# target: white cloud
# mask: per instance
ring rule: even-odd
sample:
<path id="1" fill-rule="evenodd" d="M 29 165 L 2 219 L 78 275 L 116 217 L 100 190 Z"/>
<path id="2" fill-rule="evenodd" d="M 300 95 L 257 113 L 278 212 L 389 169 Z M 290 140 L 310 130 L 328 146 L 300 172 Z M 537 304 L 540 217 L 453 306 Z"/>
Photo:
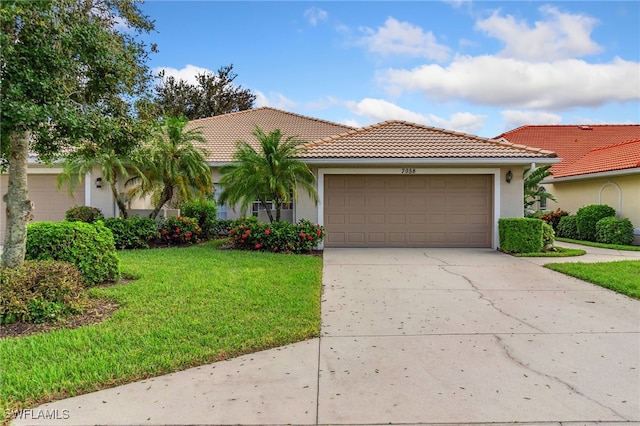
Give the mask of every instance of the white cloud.
<path id="1" fill-rule="evenodd" d="M 425 33 L 422 28 L 413 25 L 407 22 L 401 22 L 391 17 L 386 20 L 384 27 L 378 27 L 375 31 L 369 28 L 362 28 L 360 30 L 368 34 L 360 41 L 369 47 L 369 51 L 383 55 L 405 55 L 413 57 L 423 57 L 435 60 L 446 60 L 450 55 L 448 46 L 439 44 L 431 31 Z"/>
<path id="2" fill-rule="evenodd" d="M 210 73 L 214 72 L 211 70 L 193 65 L 188 64 L 184 68 L 180 69 L 173 68 L 169 67 L 158 67 L 153 69 L 153 74 L 156 75 L 160 72 L 164 71 L 166 78 L 171 76 L 178 80 L 184 80 L 193 85 L 197 84 L 196 78 L 197 74 Z"/>
<path id="3" fill-rule="evenodd" d="M 510 129 L 516 128 L 525 125 L 554 125 L 562 123 L 562 117 L 556 114 L 539 111 L 519 110 L 505 110 L 501 112 L 505 128 Z"/>
<path id="4" fill-rule="evenodd" d="M 359 116 L 363 116 L 367 118 L 366 125 L 389 120 L 401 120 L 426 125 L 438 127 L 468 133 L 474 133 L 478 131 L 484 123 L 486 116 L 464 112 L 452 114 L 449 119 L 444 118 L 431 114 L 426 115 L 414 112 L 382 99 L 365 98 L 359 102 L 349 101 L 345 103 L 348 109 L 353 113 Z"/>
<path id="5" fill-rule="evenodd" d="M 304 11 L 304 16 L 308 21 L 310 25 L 315 26 L 321 21 L 327 20 L 328 13 L 325 11 L 316 7 L 312 7 Z"/>
<path id="6" fill-rule="evenodd" d="M 640 63 L 616 58 L 611 63 L 591 64 L 577 59 L 548 62 L 529 63 L 524 61 L 490 56 L 466 57 L 459 56 L 446 67 L 435 64 L 421 66 L 410 70 L 392 69 L 378 73 L 377 77 L 380 84 L 386 87 L 389 92 L 396 95 L 406 92 L 422 92 L 427 96 L 441 100 L 460 99 L 478 104 L 531 109 L 545 109 L 558 111 L 578 107 L 595 107 L 614 102 L 637 101 L 640 97 L 637 89 L 640 85 Z"/>
<path id="7" fill-rule="evenodd" d="M 500 52 L 500 56 L 525 60 L 542 61 L 550 61 L 577 57 L 592 54 L 601 51 L 601 47 L 591 39 L 591 33 L 598 20 L 585 15 L 562 13 L 555 7 L 546 5 L 538 9 L 547 20 L 535 22 L 533 28 L 525 21 L 520 21 L 511 15 L 503 16 L 496 12 L 489 18 L 477 22 L 476 27 L 487 34 L 504 42 L 506 47 Z"/>
<path id="8" fill-rule="evenodd" d="M 255 106 L 258 107 L 262 107 L 267 106 L 284 110 L 288 110 L 296 106 L 297 104 L 280 93 L 271 92 L 267 97 L 263 92 L 256 90 L 252 91 L 256 95 Z"/>

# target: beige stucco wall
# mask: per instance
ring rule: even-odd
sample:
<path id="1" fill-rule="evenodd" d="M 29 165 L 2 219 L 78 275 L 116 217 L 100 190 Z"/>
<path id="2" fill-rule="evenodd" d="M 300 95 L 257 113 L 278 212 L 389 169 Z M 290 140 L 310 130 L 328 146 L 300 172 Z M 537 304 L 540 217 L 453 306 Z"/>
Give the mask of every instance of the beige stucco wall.
<path id="1" fill-rule="evenodd" d="M 500 180 L 499 184 L 500 190 L 500 198 L 499 202 L 500 208 L 499 218 L 520 217 L 524 217 L 524 187 L 523 176 L 524 166 L 504 166 L 500 168 Z M 512 172 L 513 176 L 510 183 L 506 183 L 506 175 L 508 171 Z"/>
<path id="2" fill-rule="evenodd" d="M 545 185 L 546 189 L 557 199 L 558 203 L 548 202 L 548 209 L 560 208 L 574 215 L 580 207 L 592 204 L 606 204 L 616 209 L 619 217 L 629 218 L 633 224 L 635 228 L 640 228 L 640 173 L 631 175 L 602 178 L 575 180 Z"/>

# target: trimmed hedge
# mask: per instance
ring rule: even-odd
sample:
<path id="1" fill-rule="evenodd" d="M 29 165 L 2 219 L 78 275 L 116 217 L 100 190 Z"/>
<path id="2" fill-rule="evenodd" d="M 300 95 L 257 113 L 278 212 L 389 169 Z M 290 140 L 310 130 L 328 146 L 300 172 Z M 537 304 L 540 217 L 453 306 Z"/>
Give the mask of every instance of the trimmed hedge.
<path id="1" fill-rule="evenodd" d="M 65 212 L 65 221 L 79 221 L 89 223 L 93 223 L 104 218 L 102 213 L 100 209 L 94 207 L 86 206 L 76 206 L 69 209 Z"/>
<path id="2" fill-rule="evenodd" d="M 616 210 L 607 205 L 589 205 L 581 208 L 576 212 L 576 223 L 579 240 L 596 241 L 596 225 L 598 221 L 606 217 L 616 216 Z"/>
<path id="3" fill-rule="evenodd" d="M 246 219 L 230 230 L 229 234 L 233 247 L 237 249 L 267 251 L 277 253 L 309 253 L 321 243 L 326 235 L 323 227 L 304 219 L 296 224 L 285 222 L 261 223 L 254 217 Z"/>
<path id="4" fill-rule="evenodd" d="M 39 323 L 56 321 L 69 315 L 81 312 L 86 304 L 87 298 L 83 292 L 82 279 L 78 268 L 67 262 L 47 260 L 49 261 L 25 261 L 21 267 L 2 269 L 0 275 L 0 324 L 8 324 L 16 322 L 26 322 Z"/>
<path id="5" fill-rule="evenodd" d="M 26 260 L 52 260 L 67 261 L 78 267 L 85 284 L 89 286 L 107 281 L 116 281 L 119 276 L 119 261 L 115 248 L 112 231 L 99 222 L 92 224 L 81 222 L 35 222 L 28 225 L 26 247 Z"/>
<path id="6" fill-rule="evenodd" d="M 217 218 L 217 207 L 214 201 L 210 201 L 205 199 L 196 199 L 183 203 L 180 207 L 180 211 L 182 216 L 196 219 L 201 230 L 201 235 L 206 238 L 217 237 L 217 230 L 216 226 Z"/>
<path id="7" fill-rule="evenodd" d="M 499 238 L 501 250 L 508 253 L 536 253 L 550 249 L 553 245 L 554 237 L 553 228 L 542 220 L 531 218 L 503 218 L 499 220 Z"/>
<path id="8" fill-rule="evenodd" d="M 557 227 L 557 235 L 560 237 L 578 240 L 579 238 L 577 228 L 576 219 L 577 219 L 575 215 L 570 215 L 561 217 Z"/>
<path id="9" fill-rule="evenodd" d="M 634 229 L 631 221 L 627 218 L 618 218 L 609 216 L 599 220 L 596 224 L 596 241 L 605 244 L 611 244 L 628 245 L 632 243 L 634 239 Z"/>
<path id="10" fill-rule="evenodd" d="M 116 249 L 140 249 L 149 248 L 151 243 L 157 238 L 157 223 L 154 219 L 139 217 L 132 217 L 127 219 L 117 218 L 109 218 L 104 220 L 104 225 L 112 231 Z"/>

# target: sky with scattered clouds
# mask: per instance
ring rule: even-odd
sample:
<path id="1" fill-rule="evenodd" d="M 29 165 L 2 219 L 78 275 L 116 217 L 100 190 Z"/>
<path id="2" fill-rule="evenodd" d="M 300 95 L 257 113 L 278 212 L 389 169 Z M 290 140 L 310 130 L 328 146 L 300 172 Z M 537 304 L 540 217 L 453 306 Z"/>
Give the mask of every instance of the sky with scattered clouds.
<path id="1" fill-rule="evenodd" d="M 525 124 L 563 124 L 640 123 L 640 1 L 491 2 L 456 0 L 452 1 L 337 1 L 321 2 L 303 1 L 259 2 L 237 1 L 147 1 L 141 9 L 156 22 L 156 31 L 144 39 L 158 45 L 159 53 L 151 54 L 151 69 L 191 81 L 199 73 L 233 63 L 237 83 L 257 94 L 256 105 L 272 107 L 359 127 L 395 119 L 490 137 Z"/>

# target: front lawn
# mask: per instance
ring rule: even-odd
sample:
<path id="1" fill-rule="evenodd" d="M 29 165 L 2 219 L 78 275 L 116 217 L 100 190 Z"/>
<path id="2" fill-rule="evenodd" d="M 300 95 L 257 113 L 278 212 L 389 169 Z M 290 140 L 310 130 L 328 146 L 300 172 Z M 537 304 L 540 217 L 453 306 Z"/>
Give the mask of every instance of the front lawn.
<path id="1" fill-rule="evenodd" d="M 119 252 L 123 274 L 140 278 L 127 284 L 91 289 L 90 296 L 115 300 L 121 307 L 114 316 L 102 323 L 72 330 L 64 329 L 18 338 L 0 338 L 0 359 L 2 363 L 0 387 L 0 409 L 15 410 L 54 400 L 142 379 L 318 336 L 320 328 L 321 257 L 217 250 L 214 242 L 192 247 Z"/>
<path id="2" fill-rule="evenodd" d="M 624 261 L 591 263 L 558 263 L 546 264 L 545 267 L 601 286 L 607 288 L 634 298 L 640 299 L 640 260 L 628 260 Z"/>
<path id="3" fill-rule="evenodd" d="M 613 244 L 607 244 L 589 241 L 577 240 L 567 238 L 555 237 L 556 241 L 566 242 L 571 243 L 594 247 L 610 249 L 628 251 L 640 251 L 640 246 L 627 245 Z"/>

